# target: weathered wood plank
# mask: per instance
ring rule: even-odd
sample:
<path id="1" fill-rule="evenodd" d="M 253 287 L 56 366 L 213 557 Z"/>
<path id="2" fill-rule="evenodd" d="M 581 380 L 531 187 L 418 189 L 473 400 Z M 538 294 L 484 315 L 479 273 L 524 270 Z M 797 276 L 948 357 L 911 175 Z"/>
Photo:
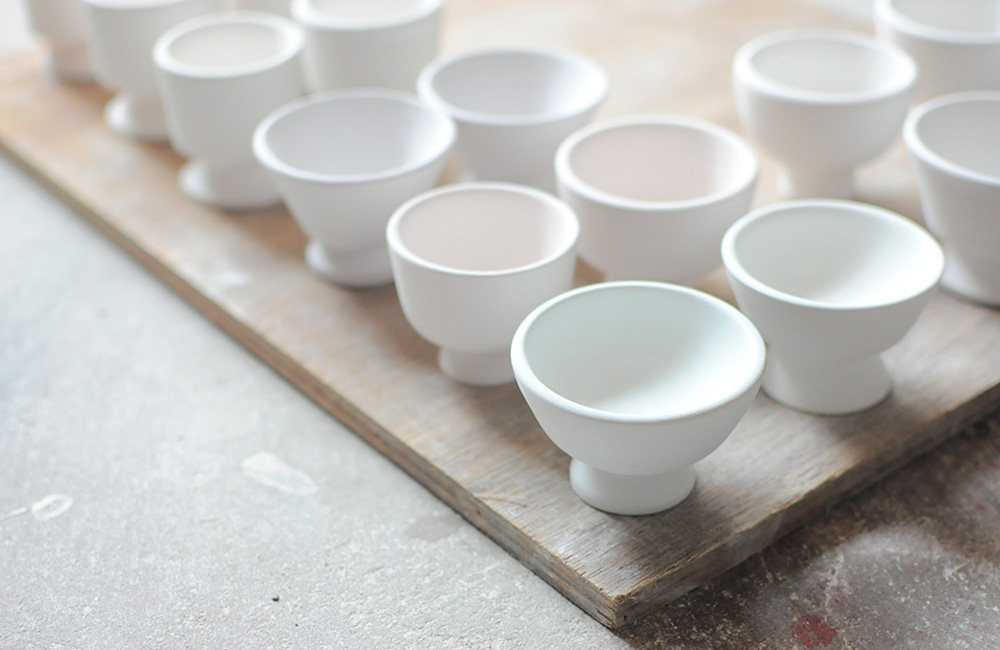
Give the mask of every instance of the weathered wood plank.
<path id="1" fill-rule="evenodd" d="M 458 386 L 436 371 L 435 350 L 408 328 L 391 288 L 357 293 L 333 288 L 309 274 L 300 257 L 305 240 L 282 208 L 236 216 L 192 204 L 178 190 L 174 179 L 181 160 L 167 148 L 131 143 L 106 130 L 100 116 L 107 94 L 97 88 L 54 86 L 37 76 L 33 55 L 0 62 L 0 146 L 206 315 L 595 618 L 614 628 L 647 613 L 747 558 L 838 499 L 863 487 L 971 423 L 1000 409 L 1000 314 L 937 294 L 911 334 L 886 356 L 896 383 L 890 400 L 866 413 L 837 419 L 793 413 L 760 396 L 731 439 L 699 465 L 699 482 L 691 498 L 669 513 L 639 518 L 609 516 L 581 504 L 566 481 L 568 459 L 545 439 L 514 387 L 483 389 Z M 695 114 L 738 130 L 729 87 L 729 60 L 739 45 L 759 33 L 791 26 L 852 26 L 844 20 L 793 0 L 675 2 L 574 0 L 490 3 L 485 0 L 451 0 L 448 17 L 447 50 L 496 43 L 553 43 L 584 51 L 603 64 L 612 78 L 612 91 L 601 117 L 641 111 Z M 919 204 L 904 152 L 898 143 L 891 153 L 865 170 L 859 182 L 862 198 L 919 218 Z M 758 203 L 773 201 L 774 167 L 766 159 Z M 722 273 L 715 273 L 701 287 L 729 299 Z M 597 279 L 581 264 L 579 282 Z"/>

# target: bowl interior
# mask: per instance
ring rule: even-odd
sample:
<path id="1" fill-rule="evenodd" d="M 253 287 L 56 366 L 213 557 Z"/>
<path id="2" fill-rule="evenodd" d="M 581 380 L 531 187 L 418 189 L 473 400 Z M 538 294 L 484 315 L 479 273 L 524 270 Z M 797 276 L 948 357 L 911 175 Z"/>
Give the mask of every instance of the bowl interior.
<path id="1" fill-rule="evenodd" d="M 730 306 L 693 291 L 678 291 L 667 285 L 608 285 L 554 302 L 534 319 L 524 337 L 524 355 L 537 379 L 554 392 L 575 403 L 612 414 L 658 418 L 681 417 L 703 411 L 746 392 L 753 385 L 763 368 L 763 345 L 751 324 Z"/>
<path id="2" fill-rule="evenodd" d="M 264 137 L 264 143 L 274 157 L 285 166 L 312 174 L 351 177 L 358 177 L 418 166 L 446 150 L 454 133 L 447 120 L 414 102 L 390 97 L 340 96 L 325 98 L 318 97 L 284 113 L 269 126 Z"/>
<path id="3" fill-rule="evenodd" d="M 929 235 L 913 223 L 902 217 L 845 206 L 802 205 L 774 211 L 750 222 L 740 229 L 732 244 L 735 257 L 746 273 L 769 290 L 824 306 L 860 308 L 897 302 L 921 293 L 936 283 L 943 264 L 940 249 Z"/>
<path id="4" fill-rule="evenodd" d="M 952 164 L 969 171 L 990 177 L 1000 183 L 1000 93 L 991 99 L 975 99 L 941 104 L 923 114 L 916 123 L 916 135 L 930 151 Z"/>
<path id="5" fill-rule="evenodd" d="M 898 87 L 901 81 L 912 76 L 912 69 L 904 58 L 882 48 L 875 43 L 822 36 L 804 35 L 774 41 L 755 52 L 750 63 L 760 75 L 774 84 L 796 90 L 835 95 L 840 94 L 866 94 L 883 92 L 887 89 Z"/>
<path id="6" fill-rule="evenodd" d="M 453 270 L 477 272 L 496 272 L 531 266 L 561 255 L 574 244 L 578 230 L 573 216 L 553 200 L 543 199 L 536 194 L 500 188 L 475 187 L 435 194 L 410 206 L 403 214 L 398 223 L 399 243 L 410 253 L 424 262 Z"/>
<path id="7" fill-rule="evenodd" d="M 431 80 L 431 89 L 441 100 L 455 109 L 470 116 L 527 117 L 569 115 L 588 109 L 603 96 L 605 85 L 603 76 L 597 68 L 580 60 L 546 52 L 503 50 L 477 53 L 450 61 L 438 69 Z"/>
<path id="8" fill-rule="evenodd" d="M 640 123 L 621 125 L 593 132 L 574 144 L 566 159 L 570 168 L 580 181 L 601 192 L 625 199 L 654 202 L 687 201 L 736 192 L 752 180 L 756 172 L 756 160 L 751 150 L 731 137 L 686 124 Z"/>
<path id="9" fill-rule="evenodd" d="M 313 10 L 327 18 L 332 19 L 347 26 L 354 24 L 359 26 L 374 23 L 402 21 L 412 16 L 421 14 L 436 4 L 437 0 L 311 0 L 310 4 Z"/>
<path id="10" fill-rule="evenodd" d="M 942 30 L 975 34 L 1000 33 L 1000 3 L 996 0 L 950 0 L 946 3 L 939 0 L 891 0 L 890 6 L 896 13 L 924 26 Z"/>
<path id="11" fill-rule="evenodd" d="M 233 21 L 216 23 L 201 26 L 180 35 L 169 43 L 167 53 L 176 63 L 210 72 L 225 72 L 254 67 L 281 56 L 290 46 L 290 39 L 287 32 L 262 23 Z"/>

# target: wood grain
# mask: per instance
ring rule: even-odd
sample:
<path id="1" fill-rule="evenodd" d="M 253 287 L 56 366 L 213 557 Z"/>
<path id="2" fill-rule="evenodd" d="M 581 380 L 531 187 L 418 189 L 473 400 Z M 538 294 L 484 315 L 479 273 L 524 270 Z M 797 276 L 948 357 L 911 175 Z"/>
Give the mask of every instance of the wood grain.
<path id="1" fill-rule="evenodd" d="M 645 517 L 609 516 L 583 505 L 566 481 L 568 459 L 545 439 L 514 386 L 487 389 L 459 386 L 436 371 L 436 351 L 407 326 L 391 288 L 360 292 L 332 288 L 309 273 L 302 260 L 304 237 L 282 208 L 234 216 L 195 205 L 179 192 L 175 179 L 181 160 L 166 147 L 130 143 L 107 130 L 100 115 L 108 94 L 94 87 L 62 87 L 38 76 L 36 55 L 10 58 L 0 63 L 0 141 L 4 150 L 201 311 L 597 620 L 616 628 L 648 613 L 749 557 L 822 510 L 1000 407 L 1000 314 L 938 294 L 905 340 L 885 356 L 895 383 L 891 398 L 873 410 L 846 418 L 799 415 L 760 396 L 731 438 L 698 466 L 699 480 L 692 497 L 668 513 Z M 689 0 L 681 2 L 578 0 L 491 3 L 485 0 L 452 0 L 448 8 L 447 51 L 494 43 L 548 43 L 576 48 L 599 60 L 612 77 L 612 92 L 599 117 L 639 112 L 696 114 L 739 131 L 729 88 L 729 62 L 738 46 L 756 34 L 791 26 L 858 26 L 795 0 Z M 914 182 L 901 144 L 861 173 L 860 198 L 920 219 Z M 774 200 L 774 166 L 765 158 L 758 204 Z M 723 275 L 717 271 L 700 287 L 730 299 Z M 589 282 L 598 277 L 581 265 L 578 281 Z"/>

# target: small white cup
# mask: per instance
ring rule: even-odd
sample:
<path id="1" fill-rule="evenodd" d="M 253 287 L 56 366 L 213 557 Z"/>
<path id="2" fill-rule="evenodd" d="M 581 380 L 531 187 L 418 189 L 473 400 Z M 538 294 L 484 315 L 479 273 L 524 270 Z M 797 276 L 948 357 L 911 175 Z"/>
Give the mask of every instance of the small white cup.
<path id="1" fill-rule="evenodd" d="M 944 94 L 974 90 L 1000 90 L 1000 3 L 996 0 L 966 0 L 959 2 L 945 2 L 941 0 L 875 0 L 875 31 L 879 37 L 895 44 L 911 56 L 919 68 L 918 101 L 922 102 Z"/>
<path id="2" fill-rule="evenodd" d="M 712 296 L 690 288 L 651 282 L 625 282 L 588 285 L 554 298 L 533 311 L 518 328 L 510 350 L 516 381 L 536 419 L 550 439 L 571 457 L 570 484 L 586 503 L 610 513 L 633 515 L 649 514 L 673 507 L 685 499 L 694 487 L 695 471 L 692 465 L 712 452 L 730 435 L 758 392 L 765 363 L 765 345 L 752 323 L 732 306 Z"/>
<path id="3" fill-rule="evenodd" d="M 819 199 L 773 204 L 750 213 L 731 226 L 722 243 L 723 259 L 738 306 L 755 324 L 770 347 L 762 388 L 776 401 L 801 411 L 822 414 L 842 414 L 864 410 L 880 402 L 890 392 L 891 379 L 878 354 L 897 343 L 915 323 L 941 277 L 945 258 L 939 245 L 923 228 L 908 219 L 884 209 L 856 202 Z"/>
<path id="4" fill-rule="evenodd" d="M 336 284 L 354 289 L 390 284 L 392 275 L 385 238 L 385 227 L 393 212 L 408 199 L 434 186 L 440 178 L 454 142 L 455 128 L 450 119 L 406 93 L 385 89 L 357 89 L 314 94 L 285 105 L 265 118 L 254 133 L 253 148 L 259 162 L 270 171 L 293 217 L 309 238 L 305 259 L 313 270 Z"/>
<path id="5" fill-rule="evenodd" d="M 438 53 L 441 32 L 444 0 L 292 0 L 292 15 L 306 30 L 305 62 L 307 85 L 313 92 L 350 87 L 384 87 L 414 92 L 418 74 Z"/>
<path id="6" fill-rule="evenodd" d="M 171 143 L 178 152 L 192 159 L 180 170 L 179 183 L 186 195 L 202 203 L 230 210 L 256 209 L 279 203 L 281 196 L 270 177 L 253 156 L 252 139 L 255 128 L 271 111 L 305 93 L 299 59 L 304 40 L 301 29 L 294 22 L 276 15 L 257 12 L 228 12 L 203 16 L 182 23 L 167 31 L 156 43 L 154 55 Z"/>
<path id="7" fill-rule="evenodd" d="M 503 183 L 469 183 L 446 186 L 420 195 L 400 207 L 389 222 L 386 234 L 392 261 L 394 279 L 402 309 L 409 323 L 422 337 L 440 347 L 439 364 L 444 373 L 460 382 L 476 385 L 495 385 L 514 381 L 510 361 L 510 343 L 516 328 L 533 307 L 572 287 L 579 225 L 571 210 L 557 198 L 533 188 Z"/>
<path id="8" fill-rule="evenodd" d="M 555 158 L 559 194 L 579 216 L 581 224 L 580 257 L 596 269 L 603 272 L 607 280 L 650 280 L 691 283 L 720 265 L 719 244 L 727 228 L 750 209 L 759 173 L 759 161 L 754 151 L 739 136 L 711 123 L 690 117 L 649 115 L 606 120 L 590 125 L 568 137 L 559 148 Z"/>
<path id="9" fill-rule="evenodd" d="M 80 0 L 27 0 L 26 4 L 29 23 L 33 31 L 47 40 L 49 46 L 42 67 L 57 80 L 69 83 L 88 83 L 94 80 L 90 65 L 84 33 L 83 10 Z"/>
<path id="10" fill-rule="evenodd" d="M 733 64 L 733 84 L 739 116 L 750 138 L 779 161 L 779 191 L 788 198 L 851 198 L 854 194 L 854 168 L 882 153 L 898 136 L 915 91 L 918 70 L 910 58 L 898 48 L 862 34 L 838 30 L 790 30 L 765 35 L 748 42 L 738 51 Z"/>
<path id="11" fill-rule="evenodd" d="M 189 19 L 221 10 L 221 0 L 83 0 L 85 31 L 95 77 L 102 86 L 116 94 L 106 106 L 104 116 L 111 129 L 120 134 L 142 140 L 167 141 L 168 135 L 162 104 L 158 93 L 152 53 L 155 42 L 166 30 Z"/>
<path id="12" fill-rule="evenodd" d="M 478 50 L 436 60 L 424 69 L 418 81 L 418 92 L 424 100 L 450 114 L 458 126 L 457 157 L 469 176 L 478 180 L 495 180 L 531 185 L 550 192 L 555 190 L 553 160 L 557 147 L 566 137 L 589 122 L 607 94 L 608 82 L 604 71 L 591 59 L 570 51 L 540 48 L 510 48 Z"/>
<path id="13" fill-rule="evenodd" d="M 941 285 L 955 293 L 972 301 L 1000 308 L 1000 91 L 980 91 L 942 96 L 921 105 L 911 112 L 904 127 L 904 137 L 916 170 L 925 221 L 928 227 L 943 243 L 947 261 Z"/>

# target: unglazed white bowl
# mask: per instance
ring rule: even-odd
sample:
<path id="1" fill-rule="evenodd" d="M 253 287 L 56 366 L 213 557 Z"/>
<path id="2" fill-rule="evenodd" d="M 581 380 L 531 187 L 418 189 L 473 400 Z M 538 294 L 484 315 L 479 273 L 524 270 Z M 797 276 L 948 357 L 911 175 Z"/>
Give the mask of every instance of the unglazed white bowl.
<path id="1" fill-rule="evenodd" d="M 888 210 L 860 203 L 832 200 L 806 200 L 768 205 L 744 216 L 728 230 L 722 244 L 723 259 L 738 306 L 756 324 L 769 347 L 763 388 L 774 400 L 801 411 L 822 414 L 844 414 L 873 407 L 890 393 L 891 380 L 879 354 L 898 342 L 913 326 L 941 277 L 945 259 L 940 246 L 921 226 Z"/>
<path id="2" fill-rule="evenodd" d="M 262 208 L 280 202 L 281 197 L 270 177 L 255 159 L 252 148 L 253 131 L 271 111 L 305 93 L 299 58 L 304 40 L 301 30 L 294 22 L 273 14 L 241 11 L 206 15 L 185 22 L 169 30 L 156 42 L 154 56 L 171 144 L 177 151 L 191 160 L 182 167 L 179 176 L 180 186 L 187 196 L 208 205 L 234 210 Z"/>
<path id="3" fill-rule="evenodd" d="M 310 239 L 305 259 L 313 270 L 340 286 L 360 288 L 388 284 L 393 279 L 385 239 L 385 226 L 395 210 L 410 198 L 436 185 L 442 173 L 456 135 L 452 120 L 406 93 L 387 89 L 354 89 L 319 93 L 288 103 L 265 118 L 254 133 L 253 148 L 258 160 L 270 171 L 293 217 Z"/>
<path id="4" fill-rule="evenodd" d="M 423 68 L 438 54 L 442 29 L 444 0 L 292 0 L 292 15 L 305 28 L 307 40 L 304 58 L 307 82 L 312 92 L 351 87 L 385 87 L 414 92 L 417 78 Z"/>
<path id="5" fill-rule="evenodd" d="M 85 37 L 84 28 L 83 8 L 80 0 L 27 0 L 26 5 L 29 24 L 33 31 L 46 39 L 48 47 L 42 66 L 45 71 L 60 81 L 71 83 L 87 83 L 93 81 L 93 74 L 90 66 Z"/>
<path id="6" fill-rule="evenodd" d="M 733 62 L 733 82 L 738 114 L 749 137 L 779 162 L 779 191 L 788 198 L 851 198 L 854 194 L 854 168 L 882 153 L 897 138 L 914 94 L 918 71 L 912 60 L 898 48 L 860 33 L 838 30 L 790 30 L 763 35 L 742 46 Z"/>
<path id="7" fill-rule="evenodd" d="M 648 115 L 605 120 L 581 129 L 565 140 L 559 148 L 555 160 L 559 194 L 577 214 L 581 223 L 580 257 L 610 280 L 628 279 L 691 283 L 720 265 L 719 244 L 727 228 L 751 207 L 759 173 L 759 161 L 754 151 L 741 138 L 717 125 L 691 117 Z"/>
<path id="8" fill-rule="evenodd" d="M 561 295 L 536 308 L 517 329 L 511 348 L 512 363 L 519 388 L 543 430 L 556 445 L 572 457 L 569 481 L 578 495 L 591 506 L 611 513 L 632 515 L 649 514 L 675 506 L 689 495 L 696 479 L 692 465 L 712 452 L 728 437 L 748 409 L 758 391 L 765 362 L 765 346 L 753 324 L 732 306 L 710 295 L 686 287 L 652 282 L 622 282 L 588 285 Z"/>
<path id="9" fill-rule="evenodd" d="M 111 129 L 125 136 L 150 141 L 167 141 L 168 135 L 162 104 L 158 92 L 152 52 L 156 41 L 165 31 L 186 20 L 223 9 L 221 0 L 83 0 L 86 40 L 95 77 L 102 86 L 116 94 L 106 106 L 104 116 Z"/>
<path id="10" fill-rule="evenodd" d="M 496 180 L 531 185 L 547 191 L 555 191 L 553 160 L 557 147 L 569 135 L 589 122 L 607 94 L 608 82 L 605 73 L 594 61 L 575 52 L 559 49 L 522 47 L 475 50 L 438 59 L 426 67 L 418 79 L 418 92 L 424 100 L 450 114 L 458 125 L 457 156 L 466 173 L 477 180 Z"/>
<path id="11" fill-rule="evenodd" d="M 975 90 L 1000 90 L 1000 0 L 966 0 L 945 2 L 941 0 L 875 0 L 875 29 L 878 36 L 897 45 L 911 56 L 919 68 L 918 100 L 922 102 L 944 94 Z"/>
<path id="12" fill-rule="evenodd" d="M 515 329 L 535 306 L 572 287 L 579 226 L 574 214 L 562 201 L 537 189 L 512 184 L 479 182 L 451 185 L 433 190 L 408 201 L 393 216 L 388 225 L 387 235 L 396 289 L 406 319 L 422 337 L 440 347 L 439 364 L 442 370 L 456 381 L 476 385 L 495 385 L 514 381 L 510 361 L 510 345 Z"/>
<path id="13" fill-rule="evenodd" d="M 929 229 L 941 240 L 945 250 L 946 262 L 942 285 L 950 291 L 975 302 L 1000 307 L 1000 91 L 980 91 L 941 96 L 912 110 L 904 127 L 904 138 L 915 166 L 925 221 Z"/>

